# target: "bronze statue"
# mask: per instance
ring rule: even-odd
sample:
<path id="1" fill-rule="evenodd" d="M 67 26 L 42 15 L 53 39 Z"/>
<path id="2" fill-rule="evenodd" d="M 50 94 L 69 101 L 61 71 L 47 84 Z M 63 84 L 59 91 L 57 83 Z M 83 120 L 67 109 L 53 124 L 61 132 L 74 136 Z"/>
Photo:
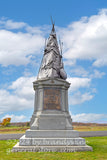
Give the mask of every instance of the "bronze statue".
<path id="1" fill-rule="evenodd" d="M 65 80 L 67 77 L 67 75 L 65 71 L 64 72 L 64 68 L 62 60 L 62 56 L 59 50 L 59 48 L 56 35 L 55 31 L 54 24 L 53 24 L 51 33 L 47 41 L 46 47 L 45 47 L 44 51 L 44 55 L 42 61 L 39 71 L 37 78 L 38 79 L 53 78 L 60 78 Z"/>

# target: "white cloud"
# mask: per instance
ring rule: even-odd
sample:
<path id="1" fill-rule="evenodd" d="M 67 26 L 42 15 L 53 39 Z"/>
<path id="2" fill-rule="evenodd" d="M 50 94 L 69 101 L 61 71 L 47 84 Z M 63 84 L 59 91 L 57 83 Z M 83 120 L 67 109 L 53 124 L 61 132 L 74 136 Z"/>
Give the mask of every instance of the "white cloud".
<path id="1" fill-rule="evenodd" d="M 96 60 L 93 64 L 93 66 L 99 67 L 106 66 L 107 64 L 107 55 L 103 56 L 103 57 Z"/>
<path id="2" fill-rule="evenodd" d="M 33 55 L 39 54 L 40 51 L 43 46 L 44 42 L 44 38 L 42 36 L 38 35 L 33 35 L 28 33 L 24 33 L 18 32 L 19 33 L 14 33 L 10 31 L 2 30 L 0 30 L 0 64 L 4 65 L 2 66 L 7 66 L 12 64 L 17 66 L 20 65 L 25 65 L 29 63 Z"/>
<path id="3" fill-rule="evenodd" d="M 64 44 L 64 49 L 65 51 L 64 56 L 65 58 L 70 60 L 70 59 L 74 60 L 78 59 L 87 60 L 92 60 L 94 66 L 99 67 L 106 65 L 107 65 L 107 9 L 103 9 L 97 14 L 99 15 L 93 15 L 90 17 L 84 17 L 80 19 L 80 21 L 75 22 L 71 24 L 66 28 L 60 29 L 59 34 L 63 36 L 62 37 Z"/>
<path id="4" fill-rule="evenodd" d="M 81 114 L 71 115 L 72 118 L 74 122 L 99 122 L 103 120 L 101 119 L 107 118 L 107 114 L 99 114 L 91 113 L 85 114 L 87 113 L 83 113 Z"/>
<path id="5" fill-rule="evenodd" d="M 89 101 L 95 96 L 91 93 L 96 93 L 92 91 L 94 90 L 91 89 L 91 91 L 85 92 L 87 91 L 83 91 L 86 93 L 81 93 L 79 90 L 83 88 L 84 89 L 86 90 L 88 88 L 89 91 L 90 89 L 89 87 L 91 86 L 91 79 L 89 78 L 82 78 L 74 77 L 72 78 L 68 78 L 67 81 L 71 83 L 70 89 L 69 92 L 70 93 L 69 96 L 69 104 L 75 105 L 84 103 L 85 101 Z"/>
<path id="6" fill-rule="evenodd" d="M 75 91 L 79 89 L 80 88 L 85 88 L 89 87 L 91 83 L 91 79 L 89 78 L 82 78 L 74 77 L 72 78 L 68 78 L 67 81 L 71 83 L 70 91 L 71 89 L 71 91 Z"/>
<path id="7" fill-rule="evenodd" d="M 76 62 L 76 60 L 72 59 L 68 60 L 65 60 L 64 63 L 65 66 L 75 66 Z"/>
<path id="8" fill-rule="evenodd" d="M 13 82 L 8 88 L 8 90 L 1 89 L 0 92 L 0 112 L 5 113 L 3 112 L 14 111 L 28 109 L 32 109 L 34 106 L 34 95 L 33 86 L 32 82 L 37 78 L 35 77 L 20 77 L 20 78 Z M 11 90 L 11 92 L 8 91 Z"/>
<path id="9" fill-rule="evenodd" d="M 105 74 L 106 76 L 106 73 L 98 70 L 96 69 L 86 69 L 88 70 L 85 69 L 81 66 L 76 66 L 72 68 L 71 68 L 69 72 L 71 74 L 69 75 L 75 78 L 72 79 L 70 77 L 71 81 L 70 79 L 70 83 L 74 82 L 73 83 L 75 82 L 76 83 L 79 83 L 75 81 L 80 81 L 81 83 L 81 80 L 84 85 L 83 81 L 86 82 L 91 82 L 92 80 L 93 79 L 98 78 L 102 78 Z M 82 77 L 80 78 L 79 78 L 77 77 Z M 77 76 L 75 77 L 73 76 Z M 83 77 L 85 78 L 81 78 Z M 69 80 L 69 78 L 67 79 Z M 90 78 L 87 78 L 88 77 Z"/>
<path id="10" fill-rule="evenodd" d="M 89 92 L 83 93 L 83 94 L 79 91 L 75 93 L 71 96 L 71 94 L 69 98 L 69 103 L 73 105 L 75 105 L 83 103 L 86 101 L 92 100 L 91 99 L 95 96 L 93 95 Z"/>
<path id="11" fill-rule="evenodd" d="M 1 19 L 0 22 L 0 26 L 1 24 L 0 28 L 3 28 L 1 27 L 8 29 L 19 29 L 27 26 L 27 24 L 23 22 L 15 22 L 12 20 Z"/>
<path id="12" fill-rule="evenodd" d="M 0 64 L 4 66 L 13 65 L 19 66 L 20 65 L 26 65 L 31 62 L 32 57 L 39 54 L 42 50 L 44 45 L 45 40 L 44 39 L 44 35 L 47 33 L 42 31 L 44 30 L 43 29 L 46 31 L 46 26 L 43 28 L 41 27 L 32 27 L 27 24 L 28 23 L 20 22 L 15 22 L 11 20 L 3 19 L 3 17 L 0 21 L 0 59 Z M 16 32 L 12 29 L 17 29 L 17 32 Z M 23 31 L 21 30 L 23 27 Z"/>
<path id="13" fill-rule="evenodd" d="M 20 115 L 20 116 L 12 114 L 12 115 L 7 114 L 7 116 L 6 114 L 3 118 L 2 116 L 2 120 L 5 118 L 9 118 L 7 117 L 11 118 L 11 122 L 25 122 L 27 117 L 23 115 Z"/>
<path id="14" fill-rule="evenodd" d="M 77 76 L 87 77 L 89 73 L 87 72 L 89 71 L 85 70 L 82 66 L 77 66 L 74 68 L 72 68 L 70 72 L 71 72 L 71 75 L 74 74 Z"/>
<path id="15" fill-rule="evenodd" d="M 91 86 L 91 79 L 89 78 L 82 78 L 74 77 L 72 78 L 68 78 L 67 81 L 71 83 L 70 89 L 69 92 L 70 93 L 69 96 L 69 103 L 70 105 L 74 105 L 81 104 L 87 101 L 89 101 L 95 96 L 91 93 L 96 93 L 92 91 L 92 90 L 91 88 L 91 92 L 87 91 L 89 92 L 81 93 L 79 90 L 82 88 L 86 90 L 86 88 L 89 88 Z M 89 91 L 90 89 L 88 89 Z"/>
<path id="16" fill-rule="evenodd" d="M 0 112 L 1 112 L 5 113 L 3 112 L 13 111 L 22 110 L 26 109 L 31 108 L 33 107 L 33 103 L 32 98 L 33 100 L 33 95 L 31 100 L 23 97 L 18 97 L 20 96 L 11 93 L 5 90 L 0 90 Z"/>
<path id="17" fill-rule="evenodd" d="M 106 73 L 105 72 L 101 72 L 97 70 L 94 70 L 94 73 L 89 76 L 92 78 L 102 78 Z"/>
<path id="18" fill-rule="evenodd" d="M 13 84 L 9 86 L 9 89 L 13 89 L 15 94 L 19 96 L 19 97 L 23 97 L 27 99 L 32 99 L 33 89 L 33 81 L 37 78 L 35 77 L 21 77 L 19 78 L 15 81 L 12 83 Z"/>
<path id="19" fill-rule="evenodd" d="M 81 21 L 74 22 L 71 24 L 66 28 L 59 28 L 59 31 L 56 33 L 60 36 L 64 43 L 64 57 L 66 58 L 65 63 L 65 65 L 74 65 L 77 59 L 88 60 L 92 60 L 94 66 L 99 67 L 106 65 L 107 65 L 107 52 L 106 54 L 107 48 L 106 42 L 107 40 L 107 9 L 102 9 L 97 15 L 93 15 L 88 18 L 89 17 L 83 17 L 79 20 Z M 14 22 L 13 20 L 9 20 L 1 18 L 0 22 L 1 26 L 0 35 L 0 62 L 3 66 L 7 66 L 12 64 L 15 65 L 24 65 L 28 64 L 31 60 L 32 56 L 40 53 L 41 47 L 43 50 L 44 42 L 44 36 L 49 32 L 46 30 L 49 30 L 49 26 L 45 26 L 33 27 L 29 26 L 27 23 L 21 22 Z M 16 34 L 12 30 L 12 29 L 18 29 Z M 22 32 L 21 28 L 23 28 L 25 32 Z M 8 30 L 11 29 L 11 31 Z"/>
<path id="20" fill-rule="evenodd" d="M 27 26 L 26 29 L 27 32 L 30 33 L 35 34 L 39 34 L 39 35 L 43 34 L 42 29 L 44 28 L 39 27 L 35 27 Z"/>
<path id="21" fill-rule="evenodd" d="M 46 33 L 49 33 L 50 27 L 49 25 L 38 26 L 34 27 L 36 26 L 33 27 L 28 24 L 24 22 L 16 22 L 10 19 L 8 19 L 4 17 L 3 16 L 0 20 L 0 28 L 2 29 L 11 30 L 15 29 L 20 30 L 18 29 L 23 29 L 29 33 L 42 35 L 46 35 Z"/>

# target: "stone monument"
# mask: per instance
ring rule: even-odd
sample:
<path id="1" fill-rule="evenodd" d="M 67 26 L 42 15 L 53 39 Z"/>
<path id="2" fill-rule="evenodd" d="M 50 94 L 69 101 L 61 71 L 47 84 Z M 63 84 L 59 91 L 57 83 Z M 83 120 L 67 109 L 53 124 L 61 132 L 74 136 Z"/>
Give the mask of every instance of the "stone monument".
<path id="1" fill-rule="evenodd" d="M 67 75 L 65 71 L 64 70 L 64 66 L 62 60 L 62 55 L 59 49 L 55 29 L 53 24 L 51 32 L 46 44 L 43 57 L 37 78 L 37 79 L 33 84 L 33 85 L 35 92 L 34 110 L 30 123 L 30 129 L 27 130 L 24 136 L 22 136 L 17 144 L 13 147 L 12 151 L 15 152 L 29 151 L 32 152 L 51 152 L 49 151 L 56 152 L 64 152 L 85 151 L 92 151 L 91 147 L 86 145 L 85 140 L 85 139 L 79 137 L 79 132 L 74 130 L 73 129 L 72 124 L 72 120 L 68 110 L 68 88 L 70 87 L 70 83 L 66 82 Z"/>

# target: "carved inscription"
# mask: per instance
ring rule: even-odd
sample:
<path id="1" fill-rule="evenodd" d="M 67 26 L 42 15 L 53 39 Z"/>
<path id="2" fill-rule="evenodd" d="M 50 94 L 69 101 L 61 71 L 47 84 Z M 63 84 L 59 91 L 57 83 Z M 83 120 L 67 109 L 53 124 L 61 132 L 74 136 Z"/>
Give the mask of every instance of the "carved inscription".
<path id="1" fill-rule="evenodd" d="M 60 102 L 60 90 L 55 88 L 48 88 L 44 89 L 44 109 L 55 110 L 53 109 L 60 110 L 61 109 Z"/>

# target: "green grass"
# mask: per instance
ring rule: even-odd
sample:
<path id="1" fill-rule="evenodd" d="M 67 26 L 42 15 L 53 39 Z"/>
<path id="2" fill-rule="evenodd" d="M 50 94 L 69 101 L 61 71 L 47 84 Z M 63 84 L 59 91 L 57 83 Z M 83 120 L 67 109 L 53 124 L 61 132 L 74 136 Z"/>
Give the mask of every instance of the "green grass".
<path id="1" fill-rule="evenodd" d="M 1 140 L 0 143 L 0 160 L 107 160 L 107 137 L 92 137 L 90 138 L 85 138 L 88 145 L 92 146 L 93 148 L 93 152 L 88 151 L 86 152 L 82 152 L 66 153 L 62 153 L 52 152 L 46 153 L 48 152 L 41 153 L 37 152 L 20 152 L 14 153 L 10 152 L 10 151 L 15 144 L 16 143 L 19 141 L 15 140 Z"/>

